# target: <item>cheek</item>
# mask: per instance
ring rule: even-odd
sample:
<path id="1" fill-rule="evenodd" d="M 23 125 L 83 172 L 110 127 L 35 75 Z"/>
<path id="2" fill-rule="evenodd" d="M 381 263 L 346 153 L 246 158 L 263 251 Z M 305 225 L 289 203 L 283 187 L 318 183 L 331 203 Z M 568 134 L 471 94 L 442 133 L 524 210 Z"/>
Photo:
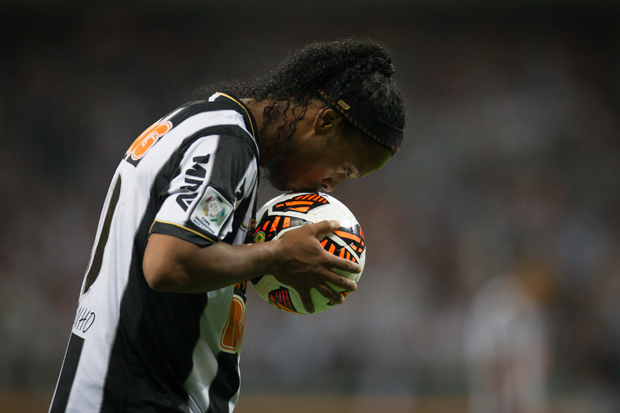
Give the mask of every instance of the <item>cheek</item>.
<path id="1" fill-rule="evenodd" d="M 272 176 L 273 180 L 271 183 L 278 189 L 287 189 L 315 188 L 326 175 L 326 168 L 321 167 L 311 160 L 306 158 L 299 158 L 295 159 L 289 158 L 282 166 L 279 170 L 277 176 Z M 274 185 L 277 181 L 278 186 Z"/>
<path id="2" fill-rule="evenodd" d="M 322 178 L 322 175 L 326 173 L 328 168 L 325 165 L 325 161 L 319 157 L 312 151 L 305 151 L 305 153 L 299 153 L 295 156 L 291 156 L 287 161 L 288 170 L 291 176 L 302 178 L 305 180 Z"/>
<path id="3" fill-rule="evenodd" d="M 299 175 L 304 181 L 311 182 L 318 182 L 332 175 L 332 169 L 321 165 L 313 164 L 315 165 L 307 165 L 299 171 Z"/>

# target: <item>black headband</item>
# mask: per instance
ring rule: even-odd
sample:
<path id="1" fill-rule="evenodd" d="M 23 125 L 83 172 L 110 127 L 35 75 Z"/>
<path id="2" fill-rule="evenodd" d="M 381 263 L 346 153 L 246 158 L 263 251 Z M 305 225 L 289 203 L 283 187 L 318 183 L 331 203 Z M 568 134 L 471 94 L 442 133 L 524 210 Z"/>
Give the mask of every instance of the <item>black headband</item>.
<path id="1" fill-rule="evenodd" d="M 321 97 L 331 108 L 335 110 L 347 121 L 372 138 L 384 147 L 395 153 L 399 151 L 404 135 L 404 131 L 385 122 L 364 106 L 350 93 L 346 93 L 338 97 L 334 96 L 328 85 L 328 87 L 319 88 L 318 91 Z"/>

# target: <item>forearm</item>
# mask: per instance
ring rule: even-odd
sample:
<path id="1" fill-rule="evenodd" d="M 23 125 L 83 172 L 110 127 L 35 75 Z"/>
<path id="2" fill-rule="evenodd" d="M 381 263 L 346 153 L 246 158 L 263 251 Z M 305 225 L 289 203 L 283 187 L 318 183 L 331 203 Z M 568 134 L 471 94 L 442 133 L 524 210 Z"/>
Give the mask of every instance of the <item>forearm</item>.
<path id="1" fill-rule="evenodd" d="M 356 288 L 355 282 L 344 276 L 337 274 L 334 270 L 354 273 L 362 270 L 359 264 L 336 256 L 324 250 L 318 239 L 319 235 L 331 233 L 339 227 L 339 223 L 334 221 L 322 221 L 318 223 L 304 225 L 286 232 L 280 239 L 267 242 L 243 245 L 231 245 L 221 242 L 202 248 L 194 244 L 172 236 L 155 233 L 150 236 L 144 256 L 143 269 L 147 283 L 155 290 L 179 293 L 197 293 L 211 291 L 262 275 L 269 274 L 273 275 L 281 282 L 294 288 L 299 292 L 305 307 L 309 313 L 313 311 L 310 289 L 315 288 L 324 296 L 337 303 L 341 303 L 344 297 L 331 287 L 353 292 Z"/>
<path id="2" fill-rule="evenodd" d="M 234 246 L 221 242 L 202 248 L 176 238 L 160 234 L 152 234 L 145 253 L 143 268 L 146 280 L 154 290 L 182 293 L 194 293 L 214 290 L 267 273 L 275 266 L 275 254 L 273 250 L 276 245 L 269 243 L 238 245 Z"/>

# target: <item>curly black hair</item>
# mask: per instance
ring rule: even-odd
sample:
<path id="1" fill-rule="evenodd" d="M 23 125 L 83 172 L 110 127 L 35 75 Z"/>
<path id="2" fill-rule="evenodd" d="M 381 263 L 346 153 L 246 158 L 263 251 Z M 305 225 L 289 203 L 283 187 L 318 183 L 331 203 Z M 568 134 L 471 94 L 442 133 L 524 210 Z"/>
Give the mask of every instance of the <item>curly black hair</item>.
<path id="1" fill-rule="evenodd" d="M 341 40 L 313 43 L 289 54 L 279 68 L 249 84 L 236 81 L 223 83 L 209 87 L 209 92 L 218 91 L 234 95 L 240 98 L 250 98 L 259 101 L 270 99 L 270 104 L 265 108 L 263 128 L 273 124 L 278 124 L 278 132 L 282 137 L 289 138 L 295 133 L 297 120 L 303 118 L 309 101 L 313 98 L 320 99 L 318 89 L 329 83 L 331 92 L 335 95 L 351 94 L 369 110 L 386 123 L 403 130 L 406 120 L 406 104 L 395 82 L 391 79 L 394 69 L 390 55 L 384 46 L 373 40 L 354 38 L 347 38 Z M 360 132 L 348 122 L 341 122 L 343 135 L 347 135 Z M 292 119 L 288 119 L 289 108 Z"/>

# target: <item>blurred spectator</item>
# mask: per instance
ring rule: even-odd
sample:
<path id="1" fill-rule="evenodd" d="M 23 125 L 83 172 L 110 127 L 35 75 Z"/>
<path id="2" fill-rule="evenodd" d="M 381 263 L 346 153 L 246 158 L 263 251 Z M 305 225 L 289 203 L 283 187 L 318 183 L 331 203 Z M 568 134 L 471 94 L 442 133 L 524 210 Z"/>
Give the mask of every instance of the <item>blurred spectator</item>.
<path id="1" fill-rule="evenodd" d="M 544 413 L 549 411 L 549 386 L 548 381 L 551 363 L 551 354 L 550 335 L 545 316 L 544 302 L 549 294 L 550 282 L 546 273 L 538 268 L 528 268 L 526 273 L 497 276 L 486 281 L 474 296 L 465 329 L 465 359 L 469 381 L 470 413 Z"/>

